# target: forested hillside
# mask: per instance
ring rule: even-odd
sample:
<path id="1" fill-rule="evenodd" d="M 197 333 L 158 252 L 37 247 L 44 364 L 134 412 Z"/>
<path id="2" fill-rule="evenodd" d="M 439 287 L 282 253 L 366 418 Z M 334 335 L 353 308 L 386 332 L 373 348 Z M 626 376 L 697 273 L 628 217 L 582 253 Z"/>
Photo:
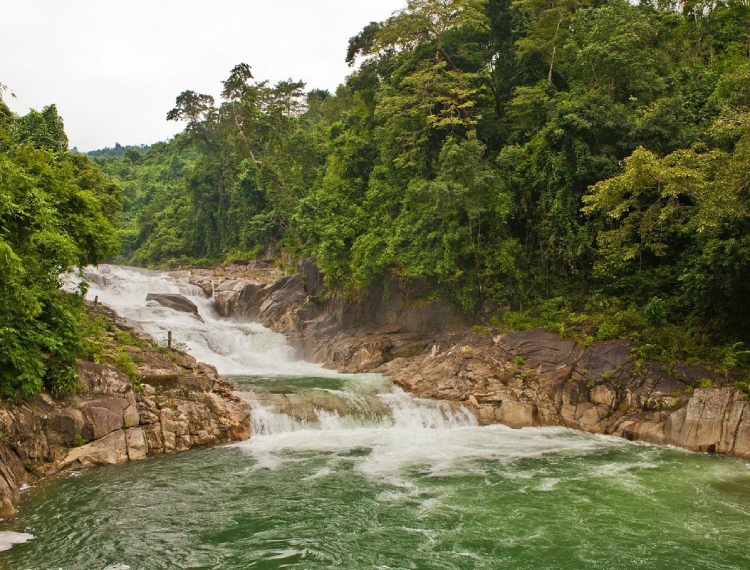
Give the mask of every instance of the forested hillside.
<path id="1" fill-rule="evenodd" d="M 291 80 L 272 85 L 254 77 L 248 64 L 238 64 L 223 83 L 221 100 L 189 90 L 179 95 L 167 119 L 185 122 L 185 132 L 144 152 L 129 151 L 121 158 L 98 159 L 104 170 L 119 180 L 124 192 L 122 261 L 143 265 L 231 261 L 286 254 L 314 257 L 332 286 L 355 299 L 383 280 L 420 288 L 425 297 L 450 297 L 477 315 L 489 302 L 556 315 L 563 327 L 582 312 L 620 316 L 598 321 L 590 334 L 602 339 L 672 323 L 690 331 L 694 339 L 746 340 L 750 305 L 750 237 L 748 233 L 750 158 L 750 8 L 744 0 L 688 3 L 567 0 L 411 0 L 387 21 L 369 24 L 341 50 L 353 66 L 351 76 L 333 95 Z"/>
<path id="2" fill-rule="evenodd" d="M 38 112 L 33 110 L 24 116 L 14 116 L 3 101 L 0 84 L 0 399 L 10 399 L 37 394 L 44 388 L 58 395 L 74 392 L 77 386 L 76 359 L 83 356 L 88 348 L 82 341 L 88 326 L 81 297 L 62 292 L 60 274 L 85 265 L 99 263 L 119 250 L 114 218 L 120 209 L 119 188 L 100 172 L 86 157 L 67 152 L 68 140 L 55 106 L 51 105 Z"/>

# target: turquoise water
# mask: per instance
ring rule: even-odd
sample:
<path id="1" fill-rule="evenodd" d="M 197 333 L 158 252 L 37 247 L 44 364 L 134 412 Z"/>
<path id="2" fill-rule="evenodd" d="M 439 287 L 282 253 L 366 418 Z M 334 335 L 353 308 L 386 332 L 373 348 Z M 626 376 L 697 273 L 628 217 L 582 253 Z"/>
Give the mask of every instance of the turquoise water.
<path id="1" fill-rule="evenodd" d="M 466 424 L 443 409 L 444 424 L 427 428 L 415 424 L 427 412 L 405 394 L 389 394 L 391 408 L 410 412 L 380 424 L 365 421 L 353 428 L 344 421 L 317 423 L 259 436 L 239 444 L 73 474 L 40 484 L 25 493 L 18 519 L 7 529 L 31 534 L 36 538 L 0 554 L 0 569 L 244 569 L 248 568 L 445 569 L 588 569 L 641 568 L 750 569 L 747 535 L 750 528 L 750 464 L 738 460 L 690 453 L 554 428 L 512 430 L 502 426 L 480 427 Z M 280 382 L 258 379 L 255 388 Z M 311 390 L 309 378 L 303 381 L 301 392 Z"/>

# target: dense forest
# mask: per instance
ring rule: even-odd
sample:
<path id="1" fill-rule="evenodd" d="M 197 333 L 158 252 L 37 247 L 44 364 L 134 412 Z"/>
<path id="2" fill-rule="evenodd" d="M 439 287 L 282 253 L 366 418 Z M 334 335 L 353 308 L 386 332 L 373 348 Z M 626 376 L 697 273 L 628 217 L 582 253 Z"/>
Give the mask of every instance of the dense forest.
<path id="1" fill-rule="evenodd" d="M 61 289 L 62 274 L 75 268 L 98 263 L 118 252 L 119 246 L 115 217 L 120 209 L 120 189 L 84 156 L 70 153 L 62 121 L 54 104 L 20 117 L 12 114 L 3 100 L 0 86 L 0 397 L 6 399 L 34 395 L 45 389 L 57 395 L 75 392 L 77 385 L 76 359 L 83 357 L 87 349 L 83 340 L 89 328 L 81 296 L 65 294 Z"/>
<path id="2" fill-rule="evenodd" d="M 480 322 L 488 307 L 507 307 L 503 317 L 510 326 L 555 326 L 563 335 L 573 331 L 585 342 L 616 337 L 637 339 L 645 357 L 690 357 L 706 347 L 724 346 L 715 356 L 729 366 L 740 361 L 750 312 L 750 5 L 744 0 L 675 3 L 579 0 L 407 0 L 405 8 L 383 22 L 370 22 L 341 49 L 353 71 L 335 93 L 312 89 L 292 79 L 272 85 L 253 76 L 250 64 L 236 64 L 222 85 L 221 100 L 189 90 L 180 94 L 166 119 L 185 122 L 184 131 L 168 142 L 91 157 L 122 188 L 119 261 L 145 267 L 314 257 L 334 292 L 356 301 L 377 285 L 408 287 L 427 298 L 451 298 Z M 56 272 L 78 263 L 94 262 L 113 252 L 109 225 L 117 195 L 84 159 L 65 153 L 63 140 L 38 128 L 48 110 L 18 119 L 3 111 L 3 167 L 29 179 L 39 178 L 30 162 L 63 156 L 55 176 L 82 177 L 82 170 L 101 191 L 98 203 L 88 194 L 79 202 L 101 218 L 102 231 L 83 239 L 89 221 L 63 235 L 71 241 L 64 259 L 31 270 L 54 282 Z M 19 275 L 4 283 L 3 302 L 32 294 L 27 304 L 13 300 L 1 313 L 6 321 L 20 310 L 40 314 L 40 326 L 56 322 L 46 298 L 13 283 L 35 278 Z M 3 196 L 3 273 L 11 275 L 22 254 L 34 259 L 45 240 L 10 230 Z M 65 225 L 68 210 L 57 211 L 38 223 L 44 237 L 48 224 Z M 16 350 L 1 342 L 3 357 Z"/>
<path id="3" fill-rule="evenodd" d="M 143 265 L 239 261 L 261 256 L 314 256 L 331 284 L 353 299 L 363 296 L 376 281 L 417 286 L 428 296 L 449 296 L 475 315 L 490 301 L 516 309 L 545 306 L 556 311 L 631 312 L 635 322 L 657 325 L 672 321 L 712 338 L 745 339 L 750 307 L 750 238 L 748 232 L 750 165 L 750 5 L 740 0 L 683 3 L 571 0 L 409 0 L 405 8 L 384 22 L 371 23 L 350 40 L 346 56 L 354 71 L 335 93 L 305 89 L 304 83 L 291 80 L 272 85 L 255 79 L 248 64 L 238 64 L 223 83 L 221 100 L 189 90 L 179 95 L 167 119 L 186 122 L 184 133 L 143 153 L 131 150 L 121 159 L 99 160 L 104 171 L 119 180 L 124 192 L 122 261 Z M 618 334 L 616 323 L 597 332 L 600 338 Z"/>

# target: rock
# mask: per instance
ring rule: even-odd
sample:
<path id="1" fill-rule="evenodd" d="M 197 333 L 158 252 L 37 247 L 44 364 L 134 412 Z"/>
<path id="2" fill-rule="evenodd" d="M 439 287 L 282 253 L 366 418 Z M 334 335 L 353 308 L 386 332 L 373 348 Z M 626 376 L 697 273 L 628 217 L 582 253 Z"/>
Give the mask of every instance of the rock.
<path id="1" fill-rule="evenodd" d="M 74 449 L 70 451 L 64 460 L 61 465 L 61 469 L 87 467 L 105 465 L 112 465 L 126 462 L 128 460 L 126 440 L 124 431 L 119 430 L 110 434 L 103 438 Z"/>
<path id="2" fill-rule="evenodd" d="M 54 445 L 72 446 L 77 439 L 83 437 L 85 422 L 84 415 L 80 410 L 72 408 L 68 408 L 53 411 L 42 420 L 43 428 L 48 435 L 48 442 Z"/>
<path id="3" fill-rule="evenodd" d="M 214 306 L 221 317 L 234 317 L 235 307 L 240 295 L 240 291 L 247 284 L 243 281 L 226 281 L 214 289 Z"/>
<path id="4" fill-rule="evenodd" d="M 377 338 L 362 344 L 351 356 L 351 363 L 357 372 L 365 372 L 376 368 L 386 362 L 387 358 L 387 353 L 390 348 L 388 341 L 382 338 Z"/>
<path id="5" fill-rule="evenodd" d="M 590 399 L 593 403 L 603 405 L 611 409 L 615 408 L 617 400 L 617 393 L 606 385 L 598 385 L 591 389 L 590 395 Z"/>
<path id="6" fill-rule="evenodd" d="M 119 370 L 111 366 L 100 365 L 90 362 L 79 361 L 78 365 L 79 379 L 79 384 L 84 392 L 90 394 L 124 394 L 132 390 L 131 383 L 129 377 Z"/>
<path id="7" fill-rule="evenodd" d="M 214 286 L 212 281 L 200 280 L 193 279 L 189 279 L 189 283 L 197 287 L 202 291 L 206 298 L 212 298 L 214 291 Z"/>
<path id="8" fill-rule="evenodd" d="M 515 401 L 508 400 L 504 400 L 499 408 L 495 408 L 495 417 L 496 421 L 512 428 L 516 428 L 529 427 L 538 425 L 536 409 L 536 406 Z"/>
<path id="9" fill-rule="evenodd" d="M 82 433 L 85 440 L 89 441 L 99 439 L 115 431 L 122 429 L 124 423 L 122 413 L 118 413 L 105 407 L 91 406 L 86 405 L 84 413 L 86 420 Z"/>
<path id="10" fill-rule="evenodd" d="M 125 433 L 125 437 L 128 459 L 132 461 L 137 460 L 146 459 L 148 455 L 148 449 L 146 439 L 143 428 L 138 427 L 126 430 Z"/>
<path id="11" fill-rule="evenodd" d="M 279 281 L 280 286 L 267 297 L 260 307 L 258 314 L 258 319 L 262 322 L 269 322 L 278 320 L 290 307 L 299 302 L 305 302 L 307 297 L 304 286 L 303 276 L 299 274 L 293 276 Z"/>
<path id="12" fill-rule="evenodd" d="M 7 443 L 0 441 L 0 518 L 7 518 L 15 515 L 16 511 L 15 504 L 18 502 L 20 495 L 19 487 L 29 479 L 29 475 L 23 463 L 19 457 Z"/>
<path id="13" fill-rule="evenodd" d="M 486 405 L 482 406 L 478 409 L 478 421 L 480 425 L 488 425 L 492 424 L 497 423 L 495 410 L 494 406 Z"/>
<path id="14" fill-rule="evenodd" d="M 665 431 L 668 441 L 680 446 L 697 451 L 705 451 L 714 452 L 718 451 L 724 438 L 723 430 L 730 401 L 737 390 L 730 388 L 719 389 L 707 388 L 694 390 L 693 396 L 685 407 L 672 414 L 666 422 Z"/>
<path id="15" fill-rule="evenodd" d="M 207 392 L 212 389 L 214 382 L 213 378 L 203 375 L 185 375 L 165 374 L 157 375 L 143 375 L 142 381 L 152 386 L 162 388 L 166 390 L 181 390 L 199 392 Z"/>
<path id="16" fill-rule="evenodd" d="M 318 297 L 323 292 L 324 286 L 324 278 L 321 272 L 311 259 L 301 259 L 296 265 L 298 273 L 302 276 L 302 284 L 304 291 L 309 297 L 314 298 Z"/>
<path id="17" fill-rule="evenodd" d="M 123 412 L 123 428 L 130 428 L 139 425 L 140 421 L 140 415 L 137 408 L 135 402 L 126 408 Z"/>
<path id="18" fill-rule="evenodd" d="M 176 294 L 152 293 L 148 293 L 146 299 L 148 301 L 153 301 L 161 305 L 179 312 L 191 313 L 197 317 L 199 316 L 198 307 L 191 301 L 182 295 Z"/>

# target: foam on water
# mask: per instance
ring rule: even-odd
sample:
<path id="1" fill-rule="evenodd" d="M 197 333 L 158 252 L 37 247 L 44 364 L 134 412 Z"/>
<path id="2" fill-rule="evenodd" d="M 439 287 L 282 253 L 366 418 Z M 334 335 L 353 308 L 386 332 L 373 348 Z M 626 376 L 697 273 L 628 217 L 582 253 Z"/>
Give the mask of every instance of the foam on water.
<path id="1" fill-rule="evenodd" d="M 0 552 L 8 550 L 18 544 L 22 544 L 34 539 L 35 538 L 32 534 L 7 531 L 0 531 Z"/>
<path id="2" fill-rule="evenodd" d="M 221 375 L 237 374 L 297 376 L 302 375 L 331 376 L 337 374 L 318 365 L 296 360 L 284 337 L 256 323 L 239 322 L 223 319 L 216 314 L 211 301 L 206 299 L 202 291 L 185 280 L 177 280 L 165 273 L 111 265 L 85 268 L 84 275 L 89 283 L 87 298 L 93 301 L 97 296 L 101 303 L 115 310 L 119 315 L 137 322 L 158 342 L 166 343 L 168 330 L 173 332 L 173 342 L 201 361 L 214 365 Z M 145 300 L 149 293 L 181 294 L 191 300 L 198 308 L 200 317 L 166 308 L 153 301 Z M 70 289 L 76 287 L 72 279 Z"/>
<path id="3" fill-rule="evenodd" d="M 347 453 L 365 449 L 365 456 L 357 458 L 355 470 L 373 482 L 383 482 L 400 487 L 410 487 L 412 478 L 461 476 L 471 472 L 478 473 L 477 461 L 486 461 L 506 466 L 530 459 L 548 457 L 552 460 L 564 460 L 611 450 L 621 442 L 613 438 L 580 437 L 577 432 L 561 428 L 528 428 L 516 430 L 500 425 L 480 427 L 468 420 L 461 426 L 446 422 L 437 427 L 410 418 L 407 422 L 390 426 L 362 427 L 355 429 L 296 429 L 255 436 L 249 440 L 234 445 L 255 457 L 261 468 L 276 469 L 286 462 L 295 460 L 294 453 L 317 452 L 345 457 Z M 535 488 L 543 491 L 552 489 L 559 481 L 550 479 Z M 537 478 L 541 473 L 514 473 L 514 469 L 508 474 L 512 477 Z"/>

